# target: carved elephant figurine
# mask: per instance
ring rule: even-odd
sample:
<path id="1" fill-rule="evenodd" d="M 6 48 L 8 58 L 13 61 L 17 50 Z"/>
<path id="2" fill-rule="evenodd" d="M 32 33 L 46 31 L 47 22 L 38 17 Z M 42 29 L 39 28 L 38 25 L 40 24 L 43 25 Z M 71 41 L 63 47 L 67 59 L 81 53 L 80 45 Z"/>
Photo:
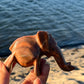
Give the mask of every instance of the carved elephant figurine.
<path id="1" fill-rule="evenodd" d="M 52 56 L 54 57 L 57 63 L 62 70 L 66 71 L 70 71 L 75 69 L 75 67 L 71 65 L 70 61 L 69 63 L 66 63 L 62 54 L 59 47 L 58 48 L 57 44 L 52 36 L 47 32 L 43 31 L 39 31 L 39 32 L 36 33 L 38 34 L 28 36 L 24 36 L 17 39 L 13 42 L 9 49 L 10 49 L 10 50 L 13 54 L 15 51 L 15 58 L 20 65 L 24 67 L 28 67 L 32 65 L 34 65 L 34 70 L 36 75 L 39 76 L 41 72 L 39 71 L 41 71 L 40 68 L 41 70 L 40 65 L 40 60 L 43 55 L 46 55 L 48 58 Z"/>

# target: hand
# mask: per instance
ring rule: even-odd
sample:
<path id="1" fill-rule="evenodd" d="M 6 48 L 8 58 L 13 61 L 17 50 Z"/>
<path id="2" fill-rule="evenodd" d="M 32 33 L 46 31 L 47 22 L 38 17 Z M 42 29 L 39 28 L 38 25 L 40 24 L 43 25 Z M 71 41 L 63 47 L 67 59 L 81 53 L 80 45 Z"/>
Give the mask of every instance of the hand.
<path id="1" fill-rule="evenodd" d="M 0 84 L 9 84 L 9 80 L 10 74 L 12 70 L 16 63 L 14 60 L 14 55 L 13 54 L 11 55 L 6 59 L 4 63 L 0 61 Z M 11 66 L 12 66 L 12 67 L 11 68 Z M 8 73 L 8 71 L 9 71 L 9 72 Z"/>
<path id="2" fill-rule="evenodd" d="M 42 69 L 41 74 L 38 78 L 34 73 L 34 71 L 33 69 L 25 79 L 22 84 L 46 84 L 46 83 L 48 76 L 50 68 L 50 67 L 48 64 L 47 65 L 45 60 L 41 60 L 41 69 L 42 67 L 41 71 Z M 11 55 L 6 59 L 4 63 L 0 61 L 0 84 L 9 84 L 9 80 L 10 74 L 11 73 L 14 66 L 15 66 L 16 62 L 14 59 L 14 55 L 13 54 Z"/>
<path id="3" fill-rule="evenodd" d="M 49 64 L 46 64 L 46 60 L 43 60 L 42 58 L 41 63 L 41 75 L 37 77 L 34 73 L 34 70 L 32 70 L 24 80 L 22 84 L 46 84 L 46 83 L 48 76 L 50 68 Z"/>

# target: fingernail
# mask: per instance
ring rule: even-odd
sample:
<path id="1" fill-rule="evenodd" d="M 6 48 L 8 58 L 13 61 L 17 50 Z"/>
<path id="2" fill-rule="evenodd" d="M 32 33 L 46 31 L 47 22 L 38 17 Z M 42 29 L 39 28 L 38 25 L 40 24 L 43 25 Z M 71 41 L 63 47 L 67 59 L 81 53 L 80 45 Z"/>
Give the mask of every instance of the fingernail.
<path id="1" fill-rule="evenodd" d="M 42 84 L 41 80 L 39 79 L 41 78 L 37 78 L 34 80 L 34 84 Z"/>

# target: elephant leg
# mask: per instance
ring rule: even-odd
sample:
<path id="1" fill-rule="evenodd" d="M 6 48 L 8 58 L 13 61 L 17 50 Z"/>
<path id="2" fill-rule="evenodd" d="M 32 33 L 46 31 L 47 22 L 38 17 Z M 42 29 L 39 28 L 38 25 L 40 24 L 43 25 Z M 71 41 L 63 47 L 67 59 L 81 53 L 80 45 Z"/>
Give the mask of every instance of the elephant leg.
<path id="1" fill-rule="evenodd" d="M 37 75 L 35 76 L 39 76 L 41 72 L 40 67 L 40 58 L 39 56 L 36 60 L 35 58 L 34 65 L 34 73 Z"/>

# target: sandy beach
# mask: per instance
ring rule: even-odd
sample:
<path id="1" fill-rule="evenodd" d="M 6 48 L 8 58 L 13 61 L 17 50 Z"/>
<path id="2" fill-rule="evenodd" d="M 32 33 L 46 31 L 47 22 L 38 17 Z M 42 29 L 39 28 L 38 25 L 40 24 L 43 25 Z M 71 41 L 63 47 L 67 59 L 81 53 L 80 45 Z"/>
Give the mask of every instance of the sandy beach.
<path id="1" fill-rule="evenodd" d="M 70 71 L 72 72 L 67 72 L 60 70 L 56 63 L 55 62 L 53 58 L 47 60 L 49 61 L 51 69 L 50 70 L 49 77 L 47 83 L 48 84 L 84 84 L 84 48 L 82 47 L 80 48 L 75 48 L 63 50 L 62 51 L 64 55 L 66 61 L 69 62 L 70 61 L 72 65 L 77 66 L 78 69 L 76 70 Z M 50 64 L 52 64 L 53 62 L 53 65 Z"/>
<path id="2" fill-rule="evenodd" d="M 52 57 L 48 59 L 44 56 L 44 57 L 50 65 L 50 70 L 48 79 L 46 84 L 84 84 L 84 46 L 80 46 L 78 47 L 66 49 L 61 49 L 63 53 L 64 57 L 67 62 L 71 62 L 72 65 L 77 66 L 78 69 L 74 70 L 70 72 L 66 72 L 60 69 L 55 61 L 53 57 Z M 21 84 L 21 83 L 28 74 L 33 67 L 24 68 L 17 64 L 16 65 L 13 70 L 10 77 L 10 84 Z"/>

